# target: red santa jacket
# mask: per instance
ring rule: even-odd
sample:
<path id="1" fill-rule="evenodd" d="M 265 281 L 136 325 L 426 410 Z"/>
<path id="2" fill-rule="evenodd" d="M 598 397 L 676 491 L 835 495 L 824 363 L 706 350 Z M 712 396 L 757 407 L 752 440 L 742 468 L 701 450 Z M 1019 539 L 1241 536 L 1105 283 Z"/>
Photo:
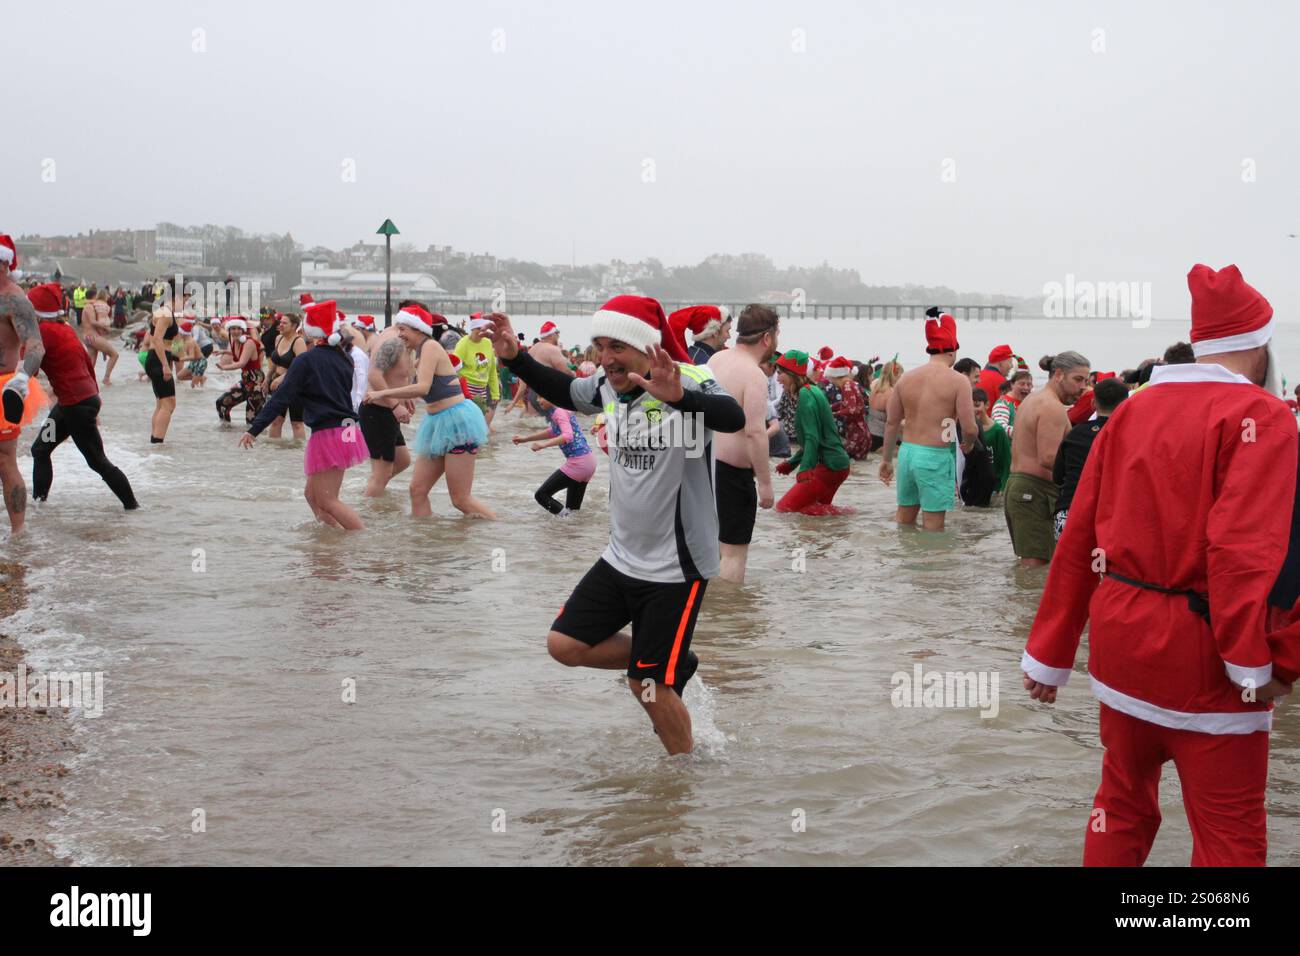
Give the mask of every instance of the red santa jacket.
<path id="1" fill-rule="evenodd" d="M 1000 385 L 1007 380 L 995 367 L 985 367 L 980 374 L 977 387 L 985 389 L 990 409 L 1000 396 Z"/>
<path id="2" fill-rule="evenodd" d="M 1068 680 L 1084 625 L 1090 623 L 1089 669 L 1093 693 L 1108 706 L 1160 726 L 1211 733 L 1248 733 L 1271 728 L 1271 707 L 1244 700 L 1239 684 L 1271 680 L 1273 653 L 1266 635 L 1267 598 L 1286 555 L 1296 477 L 1297 427 L 1282 401 L 1219 365 L 1187 364 L 1156 368 L 1150 385 L 1121 404 L 1093 444 L 1075 494 L 1022 661 L 1022 670 L 1036 681 L 1059 687 Z M 1097 573 L 1102 570 L 1166 588 L 1193 591 L 1208 598 L 1211 625 L 1189 607 L 1188 598 L 1135 587 Z"/>

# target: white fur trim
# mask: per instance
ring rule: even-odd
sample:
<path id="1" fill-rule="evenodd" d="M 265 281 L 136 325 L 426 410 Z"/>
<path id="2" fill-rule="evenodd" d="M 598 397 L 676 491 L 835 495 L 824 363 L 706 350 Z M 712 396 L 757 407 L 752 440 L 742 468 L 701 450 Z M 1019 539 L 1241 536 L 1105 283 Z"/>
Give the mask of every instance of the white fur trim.
<path id="1" fill-rule="evenodd" d="M 1205 355 L 1243 351 L 1264 346 L 1271 340 L 1275 321 L 1271 316 L 1267 323 L 1258 329 L 1240 334 L 1193 342 L 1192 347 L 1194 355 L 1199 358 Z"/>
<path id="2" fill-rule="evenodd" d="M 59 311 L 50 313 L 36 311 L 35 314 L 38 319 L 49 319 L 61 317 L 65 314 L 63 311 Z"/>
<path id="3" fill-rule="evenodd" d="M 648 324 L 632 316 L 615 311 L 602 309 L 595 313 L 592 321 L 591 338 L 605 337 L 623 342 L 647 353 L 650 345 L 660 345 L 662 341 L 660 332 L 654 329 Z"/>
<path id="4" fill-rule="evenodd" d="M 405 325 L 423 333 L 424 335 L 432 336 L 432 326 L 425 322 L 416 315 L 404 310 L 398 312 L 394 319 L 394 324 Z"/>
<path id="5" fill-rule="evenodd" d="M 238 328 L 247 331 L 248 327 L 247 323 L 241 319 L 232 319 L 226 321 L 225 326 L 228 328 Z"/>
<path id="6" fill-rule="evenodd" d="M 0 246 L 0 261 L 7 263 L 12 263 L 15 258 L 14 252 L 6 246 Z"/>
<path id="7" fill-rule="evenodd" d="M 1164 383 L 1209 382 L 1241 384 L 1253 384 L 1246 377 L 1231 371 L 1217 364 L 1205 363 L 1186 363 L 1180 364 L 1157 366 L 1153 368 L 1147 388 Z"/>
<path id="8" fill-rule="evenodd" d="M 698 342 L 712 336 L 721 331 L 723 325 L 723 321 L 711 319 L 699 333 L 693 333 L 693 341 Z"/>
<path id="9" fill-rule="evenodd" d="M 1178 730 L 1186 730 L 1210 734 L 1245 734 L 1271 730 L 1272 710 L 1233 712 L 1186 712 L 1167 709 L 1121 692 L 1102 683 L 1094 676 L 1090 676 L 1091 686 L 1094 694 L 1101 702 L 1114 709 L 1149 723 Z"/>
<path id="10" fill-rule="evenodd" d="M 1060 687 L 1066 685 L 1072 672 L 1071 668 L 1054 668 L 1039 662 L 1026 651 L 1022 653 L 1021 670 L 1034 681 L 1054 687 Z"/>
<path id="11" fill-rule="evenodd" d="M 1239 686 L 1248 686 L 1257 688 L 1266 684 L 1272 679 L 1272 663 L 1259 667 L 1245 667 L 1233 664 L 1225 661 L 1225 668 L 1228 678 Z"/>

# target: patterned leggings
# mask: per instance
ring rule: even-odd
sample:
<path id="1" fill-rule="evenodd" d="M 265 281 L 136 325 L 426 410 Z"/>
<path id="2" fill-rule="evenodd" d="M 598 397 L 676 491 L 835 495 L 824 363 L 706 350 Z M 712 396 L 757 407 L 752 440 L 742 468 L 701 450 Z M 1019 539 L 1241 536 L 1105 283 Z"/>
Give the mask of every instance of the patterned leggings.
<path id="1" fill-rule="evenodd" d="M 252 372 L 244 372 L 239 384 L 221 395 L 216 401 L 216 407 L 220 420 L 228 423 L 232 421 L 231 412 L 238 404 L 246 402 L 245 419 L 250 425 L 265 403 L 266 397 L 262 390 L 261 386 L 265 379 L 264 373 L 260 368 Z"/>

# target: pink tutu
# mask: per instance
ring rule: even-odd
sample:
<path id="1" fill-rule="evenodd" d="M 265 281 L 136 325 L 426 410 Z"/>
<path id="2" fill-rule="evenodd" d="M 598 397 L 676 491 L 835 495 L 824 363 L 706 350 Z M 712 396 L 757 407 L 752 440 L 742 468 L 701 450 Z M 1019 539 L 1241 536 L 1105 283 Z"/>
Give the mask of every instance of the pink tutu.
<path id="1" fill-rule="evenodd" d="M 346 469 L 369 459 L 369 451 L 359 425 L 350 425 L 312 431 L 305 450 L 304 471 L 308 476 L 331 469 Z"/>

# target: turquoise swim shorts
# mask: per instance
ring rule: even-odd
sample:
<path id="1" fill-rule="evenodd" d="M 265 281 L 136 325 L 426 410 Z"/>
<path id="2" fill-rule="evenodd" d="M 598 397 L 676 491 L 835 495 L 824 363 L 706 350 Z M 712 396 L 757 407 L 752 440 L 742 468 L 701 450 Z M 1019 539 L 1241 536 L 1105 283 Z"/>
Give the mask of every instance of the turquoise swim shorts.
<path id="1" fill-rule="evenodd" d="M 897 502 L 900 507 L 919 507 L 926 512 L 945 512 L 955 509 L 956 468 L 954 446 L 928 446 L 902 442 L 899 451 L 896 480 L 897 484 Z"/>

